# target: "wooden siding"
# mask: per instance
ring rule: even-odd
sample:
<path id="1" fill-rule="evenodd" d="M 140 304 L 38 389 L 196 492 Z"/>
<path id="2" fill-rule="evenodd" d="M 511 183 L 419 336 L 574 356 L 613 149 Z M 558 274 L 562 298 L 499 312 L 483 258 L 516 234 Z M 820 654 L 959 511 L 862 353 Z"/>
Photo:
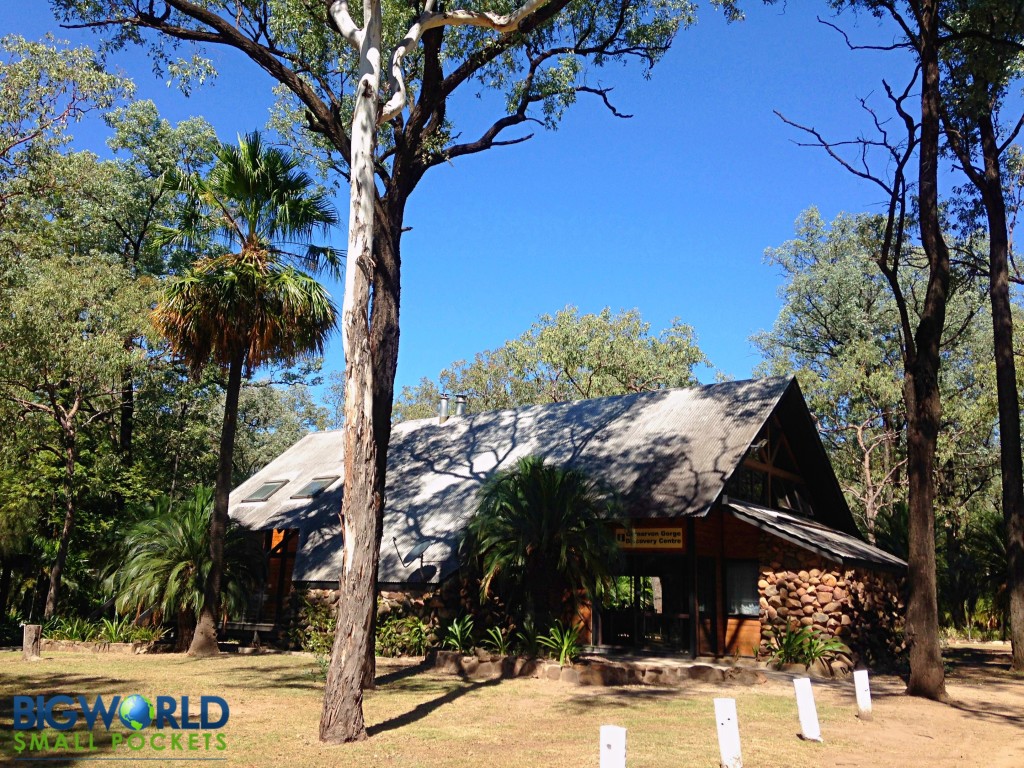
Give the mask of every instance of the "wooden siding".
<path id="1" fill-rule="evenodd" d="M 729 617 L 726 629 L 725 655 L 733 656 L 737 655 L 750 657 L 754 655 L 761 642 L 761 626 L 759 618 L 747 618 Z"/>
<path id="2" fill-rule="evenodd" d="M 723 518 L 724 556 L 728 559 L 757 559 L 761 532 L 758 528 L 737 519 L 729 515 L 722 515 L 721 511 L 717 511 Z"/>

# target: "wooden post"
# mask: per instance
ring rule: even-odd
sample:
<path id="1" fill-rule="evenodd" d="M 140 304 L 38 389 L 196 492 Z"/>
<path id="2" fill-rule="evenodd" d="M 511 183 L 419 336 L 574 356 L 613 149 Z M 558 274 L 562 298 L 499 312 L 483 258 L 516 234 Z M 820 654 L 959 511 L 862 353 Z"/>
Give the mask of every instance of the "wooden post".
<path id="1" fill-rule="evenodd" d="M 858 717 L 864 720 L 872 720 L 872 706 L 869 683 L 868 670 L 856 670 L 854 673 L 854 681 L 858 711 Z"/>
<path id="2" fill-rule="evenodd" d="M 600 768 L 626 768 L 626 728 L 612 725 L 602 725 L 600 729 L 600 755 L 599 764 Z"/>
<path id="3" fill-rule="evenodd" d="M 720 764 L 721 768 L 742 768 L 742 761 L 735 699 L 727 698 L 715 698 L 714 703 L 721 760 Z"/>
<path id="4" fill-rule="evenodd" d="M 23 660 L 35 660 L 40 658 L 41 632 L 41 625 L 24 625 L 23 632 Z"/>
<path id="5" fill-rule="evenodd" d="M 802 739 L 821 742 L 822 740 L 819 722 L 816 710 L 810 678 L 799 678 L 794 680 Z"/>

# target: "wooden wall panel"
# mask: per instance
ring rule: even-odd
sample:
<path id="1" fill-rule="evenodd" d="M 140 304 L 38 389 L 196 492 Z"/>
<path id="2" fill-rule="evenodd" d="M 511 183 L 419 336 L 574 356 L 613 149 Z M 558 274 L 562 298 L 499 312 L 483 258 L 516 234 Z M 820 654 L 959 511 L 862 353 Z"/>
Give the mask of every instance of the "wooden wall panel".
<path id="1" fill-rule="evenodd" d="M 755 527 L 736 518 L 731 515 L 723 515 L 725 551 L 725 557 L 729 559 L 757 559 L 759 555 L 759 546 L 761 531 Z"/>
<path id="2" fill-rule="evenodd" d="M 716 509 L 703 518 L 696 518 L 695 525 L 696 550 L 698 556 L 716 556 L 720 554 L 722 538 L 722 520 L 723 516 L 720 510 Z"/>
<path id="3" fill-rule="evenodd" d="M 738 655 L 743 656 L 753 656 L 756 648 L 761 644 L 761 627 L 759 618 L 739 618 L 733 617 L 728 619 L 726 630 L 725 647 L 725 655 L 730 656 Z"/>

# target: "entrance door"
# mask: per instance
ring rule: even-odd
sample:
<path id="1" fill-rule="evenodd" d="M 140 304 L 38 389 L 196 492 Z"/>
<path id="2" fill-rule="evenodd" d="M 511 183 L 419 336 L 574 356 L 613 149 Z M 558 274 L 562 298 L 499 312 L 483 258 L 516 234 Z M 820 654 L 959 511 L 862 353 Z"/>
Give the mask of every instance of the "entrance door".
<path id="1" fill-rule="evenodd" d="M 688 582 L 683 571 L 684 562 L 682 557 L 631 553 L 625 558 L 626 573 L 616 579 L 615 590 L 606 595 L 600 615 L 601 629 L 600 640 L 602 644 L 640 649 L 677 651 L 688 648 L 689 632 L 687 606 Z"/>
<path id="2" fill-rule="evenodd" d="M 698 654 L 718 656 L 718 616 L 717 605 L 718 583 L 718 566 L 717 559 L 712 557 L 699 557 L 697 561 L 698 635 Z"/>

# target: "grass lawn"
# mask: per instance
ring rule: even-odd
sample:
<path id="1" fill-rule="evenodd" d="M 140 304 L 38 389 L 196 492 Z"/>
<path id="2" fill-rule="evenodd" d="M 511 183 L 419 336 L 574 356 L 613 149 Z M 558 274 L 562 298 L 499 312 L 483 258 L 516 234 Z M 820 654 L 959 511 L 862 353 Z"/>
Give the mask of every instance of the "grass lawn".
<path id="1" fill-rule="evenodd" d="M 801 742 L 792 685 L 782 680 L 754 687 L 696 685 L 681 689 L 644 687 L 584 688 L 535 679 L 471 682 L 390 660 L 380 660 L 378 689 L 366 694 L 365 711 L 371 739 L 344 747 L 324 747 L 316 740 L 323 685 L 313 680 L 314 661 L 303 655 L 226 656 L 196 661 L 179 655 L 126 656 L 105 654 L 45 653 L 42 662 L 24 662 L 17 653 L 0 653 L 0 765 L 98 765 L 81 757 L 127 757 L 111 765 L 177 765 L 169 757 L 224 757 L 214 765 L 285 767 L 296 766 L 489 766 L 597 766 L 598 734 L 602 723 L 627 727 L 629 768 L 719 765 L 712 698 L 720 696 L 736 697 L 745 766 L 914 766 L 979 765 L 1007 768 L 1024 765 L 1024 684 L 992 668 L 951 683 L 951 694 L 961 697 L 959 709 L 900 696 L 902 685 L 896 678 L 875 678 L 875 720 L 858 721 L 851 683 L 815 684 L 824 744 Z M 111 752 L 108 732 L 99 725 L 94 736 L 101 749 L 49 762 L 26 762 L 13 748 L 12 697 L 16 695 L 126 695 L 198 697 L 211 694 L 223 697 L 230 706 L 230 720 L 222 731 L 227 747 L 224 751 L 131 751 L 122 746 Z M 992 692 L 998 690 L 1000 703 L 993 705 Z M 130 733 L 119 725 L 113 730 L 123 735 Z"/>

